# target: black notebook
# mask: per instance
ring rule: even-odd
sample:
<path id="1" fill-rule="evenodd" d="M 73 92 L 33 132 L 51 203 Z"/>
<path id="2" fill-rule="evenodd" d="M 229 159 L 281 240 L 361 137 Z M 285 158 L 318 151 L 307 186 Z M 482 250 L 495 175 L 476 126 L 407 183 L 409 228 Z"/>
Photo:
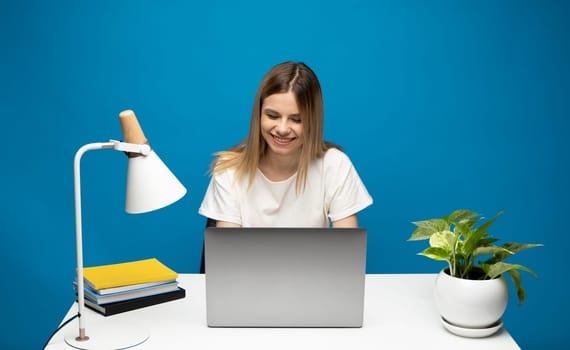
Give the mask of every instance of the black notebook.
<path id="1" fill-rule="evenodd" d="M 137 298 L 100 305 L 85 298 L 85 305 L 91 309 L 105 316 L 108 316 L 141 308 L 166 302 L 184 298 L 186 293 L 183 288 L 178 287 L 178 289 L 173 291 L 154 295 Z"/>

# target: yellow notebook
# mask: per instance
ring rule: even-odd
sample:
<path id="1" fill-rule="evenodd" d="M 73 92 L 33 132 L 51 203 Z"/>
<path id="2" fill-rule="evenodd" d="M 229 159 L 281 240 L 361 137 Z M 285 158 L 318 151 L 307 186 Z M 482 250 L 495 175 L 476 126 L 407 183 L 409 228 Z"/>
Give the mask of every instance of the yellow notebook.
<path id="1" fill-rule="evenodd" d="M 84 268 L 84 279 L 87 285 L 94 289 L 98 290 L 108 288 L 151 282 L 175 280 L 178 276 L 176 272 L 167 267 L 155 258 L 123 263 L 90 267 Z"/>

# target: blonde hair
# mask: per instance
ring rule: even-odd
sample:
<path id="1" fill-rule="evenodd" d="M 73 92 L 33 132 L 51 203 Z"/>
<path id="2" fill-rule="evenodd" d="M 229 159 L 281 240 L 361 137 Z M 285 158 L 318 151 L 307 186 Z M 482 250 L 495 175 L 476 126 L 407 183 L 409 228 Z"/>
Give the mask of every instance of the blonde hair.
<path id="1" fill-rule="evenodd" d="M 288 61 L 274 66 L 263 78 L 257 91 L 252 110 L 249 133 L 248 137 L 232 148 L 216 153 L 216 157 L 212 164 L 211 173 L 215 174 L 228 169 L 235 169 L 237 182 L 247 177 L 250 186 L 253 182 L 260 161 L 267 149 L 267 145 L 261 134 L 261 110 L 264 99 L 273 94 L 291 92 L 295 95 L 301 117 L 303 128 L 303 143 L 297 171 L 296 188 L 298 192 L 303 191 L 306 184 L 309 164 L 312 160 L 322 157 L 327 150 L 333 147 L 340 149 L 337 145 L 324 141 L 323 135 L 324 123 L 324 116 L 323 99 L 320 84 L 314 72 L 306 64 Z"/>

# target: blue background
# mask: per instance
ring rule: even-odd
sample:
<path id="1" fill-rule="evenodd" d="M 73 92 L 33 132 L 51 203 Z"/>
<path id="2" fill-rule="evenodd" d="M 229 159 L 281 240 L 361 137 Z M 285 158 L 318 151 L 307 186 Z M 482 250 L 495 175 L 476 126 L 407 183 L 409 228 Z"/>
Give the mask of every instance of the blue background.
<path id="1" fill-rule="evenodd" d="M 187 197 L 172 206 L 146 215 L 128 215 L 124 212 L 125 156 L 111 151 L 86 153 L 82 165 L 85 261 L 89 265 L 156 257 L 181 273 L 198 272 L 204 219 L 196 213 L 208 182 L 207 172 L 212 153 L 234 144 L 247 134 L 251 105 L 260 79 L 272 65 L 287 60 L 305 61 L 320 77 L 325 97 L 326 138 L 344 146 L 376 202 L 360 215 L 361 224 L 369 229 L 368 273 L 437 273 L 444 265 L 416 255 L 426 242 L 406 242 L 413 228 L 412 221 L 442 216 L 458 208 L 468 208 L 492 217 L 501 208 L 506 212 L 491 232 L 503 241 L 538 242 L 546 246 L 519 254 L 513 261 L 532 267 L 540 276 L 539 281 L 524 273 L 523 283 L 529 295 L 521 308 L 513 295 L 504 318 L 507 328 L 523 349 L 559 348 L 570 341 L 564 316 L 570 311 L 567 295 L 568 199 L 568 150 L 570 67 L 570 3 L 565 1 L 360 1 L 342 2 L 291 0 L 285 2 L 183 1 L 4 1 L 0 1 L 0 136 L 3 146 L 0 180 L 0 237 L 2 277 L 0 297 L 5 326 L 0 348 L 38 349 L 60 322 L 74 297 L 71 286 L 75 263 L 75 242 L 73 196 L 73 155 L 85 143 L 122 138 L 117 113 L 126 108 L 134 109 L 146 134 L 163 160 L 189 189 Z"/>

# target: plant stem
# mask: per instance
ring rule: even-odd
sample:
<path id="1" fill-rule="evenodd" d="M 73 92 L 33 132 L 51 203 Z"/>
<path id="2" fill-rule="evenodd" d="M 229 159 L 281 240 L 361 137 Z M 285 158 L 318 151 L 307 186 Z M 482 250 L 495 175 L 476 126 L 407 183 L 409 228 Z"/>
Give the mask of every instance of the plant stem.
<path id="1" fill-rule="evenodd" d="M 455 241 L 452 248 L 451 254 L 451 258 L 453 262 L 454 268 L 452 274 L 452 276 L 456 276 L 457 270 L 457 259 L 456 252 L 459 245 L 460 238 L 458 234 L 456 232 L 455 235 Z"/>

